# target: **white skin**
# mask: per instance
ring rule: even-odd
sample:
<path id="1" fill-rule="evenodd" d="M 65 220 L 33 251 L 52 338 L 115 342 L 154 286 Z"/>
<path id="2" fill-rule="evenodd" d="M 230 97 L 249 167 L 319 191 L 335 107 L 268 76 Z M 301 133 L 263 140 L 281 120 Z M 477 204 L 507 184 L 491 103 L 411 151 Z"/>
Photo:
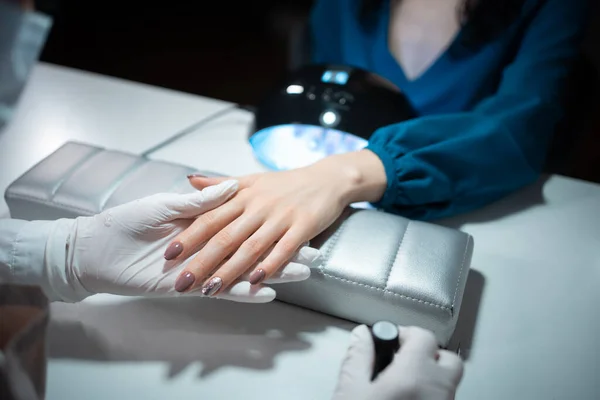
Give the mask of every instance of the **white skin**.
<path id="1" fill-rule="evenodd" d="M 377 202 L 382 197 L 387 185 L 385 170 L 379 157 L 367 149 L 329 157 L 308 167 L 282 172 L 270 172 L 236 178 L 240 186 L 239 192 L 226 204 L 201 216 L 171 243 L 182 251 L 173 259 L 185 259 L 198 253 L 181 274 L 194 279 L 186 291 L 204 286 L 210 288 L 214 278 L 221 278 L 222 286 L 216 291 L 209 291 L 208 295 L 215 295 L 235 282 L 237 278 L 249 272 L 251 283 L 259 283 L 272 276 L 288 261 L 301 245 L 315 237 L 333 223 L 347 206 L 355 202 Z M 399 3 L 393 2 L 389 31 L 391 52 L 409 77 L 417 77 L 433 63 L 451 42 L 459 28 L 456 9 L 459 0 L 404 0 Z M 199 190 L 229 178 L 191 177 L 190 183 Z M 250 272 L 247 267 L 256 263 L 272 247 L 269 255 Z"/>
<path id="2" fill-rule="evenodd" d="M 392 0 L 391 16 L 389 30 L 389 50 L 403 70 L 409 80 L 417 79 L 435 62 L 451 43 L 460 30 L 460 22 L 458 17 L 461 10 L 462 0 Z"/>

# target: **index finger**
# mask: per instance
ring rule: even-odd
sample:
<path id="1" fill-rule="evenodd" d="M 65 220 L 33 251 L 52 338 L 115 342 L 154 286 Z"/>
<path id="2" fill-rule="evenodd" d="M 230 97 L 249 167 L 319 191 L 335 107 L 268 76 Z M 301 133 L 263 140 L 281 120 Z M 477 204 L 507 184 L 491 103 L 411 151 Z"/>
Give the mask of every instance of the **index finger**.
<path id="1" fill-rule="evenodd" d="M 230 199 L 235 194 L 238 189 L 238 182 L 234 180 L 227 180 L 223 182 L 196 192 L 185 194 L 165 194 L 164 200 L 161 204 L 166 210 L 166 211 L 172 215 L 171 219 L 185 219 L 194 218 L 202 214 L 218 207 Z"/>
<path id="2" fill-rule="evenodd" d="M 442 349 L 439 353 L 438 365 L 448 371 L 452 380 L 456 384 L 458 384 L 462 378 L 464 368 L 464 364 L 461 358 L 457 354 Z"/>
<path id="3" fill-rule="evenodd" d="M 400 340 L 401 346 L 399 351 L 399 355 L 406 354 L 416 355 L 421 357 L 434 359 L 438 352 L 438 346 L 436 338 L 432 332 L 418 327 L 402 327 L 400 330 Z"/>

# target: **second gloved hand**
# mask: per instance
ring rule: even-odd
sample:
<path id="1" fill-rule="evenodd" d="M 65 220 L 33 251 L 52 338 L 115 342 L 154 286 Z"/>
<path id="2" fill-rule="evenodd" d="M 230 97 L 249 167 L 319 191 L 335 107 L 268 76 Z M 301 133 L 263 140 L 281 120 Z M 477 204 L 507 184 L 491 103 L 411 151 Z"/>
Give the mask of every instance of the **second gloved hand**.
<path id="1" fill-rule="evenodd" d="M 230 180 L 192 194 L 159 194 L 125 204 L 105 211 L 93 217 L 80 217 L 74 220 L 57 220 L 46 247 L 45 268 L 52 291 L 64 301 L 78 301 L 98 292 L 130 296 L 171 296 L 180 295 L 174 290 L 175 281 L 189 260 L 175 262 L 165 261 L 163 248 L 194 221 L 196 217 L 225 203 L 237 190 L 237 181 Z M 309 278 L 310 268 L 319 264 L 320 256 L 318 250 L 303 247 L 296 255 L 269 283 L 300 281 Z M 276 292 L 271 288 L 263 285 L 253 286 L 243 278 L 217 297 L 234 301 L 262 303 L 274 300 Z M 202 295 L 199 290 L 185 295 Z"/>
<path id="2" fill-rule="evenodd" d="M 439 350 L 434 335 L 429 331 L 416 327 L 400 327 L 400 348 L 391 364 L 386 368 L 371 382 L 371 378 L 375 359 L 374 345 L 371 333 L 365 324 L 353 329 L 350 347 L 343 363 L 333 400 L 453 400 L 463 373 L 463 361 L 455 354 L 445 350 Z"/>

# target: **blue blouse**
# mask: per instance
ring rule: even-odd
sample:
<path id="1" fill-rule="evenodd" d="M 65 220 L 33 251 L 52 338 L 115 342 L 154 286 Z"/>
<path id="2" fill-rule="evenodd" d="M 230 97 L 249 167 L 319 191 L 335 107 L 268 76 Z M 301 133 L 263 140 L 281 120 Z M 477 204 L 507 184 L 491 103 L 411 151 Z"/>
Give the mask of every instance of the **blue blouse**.
<path id="1" fill-rule="evenodd" d="M 586 18 L 587 0 L 526 0 L 521 17 L 498 38 L 475 51 L 461 51 L 458 58 L 453 50 L 460 50 L 462 30 L 447 51 L 423 74 L 415 80 L 409 80 L 388 49 L 389 1 L 383 8 L 372 30 L 365 31 L 359 23 L 358 14 L 359 0 L 319 0 L 312 11 L 313 61 L 321 63 L 338 63 L 362 68 L 376 73 L 390 80 L 402 90 L 419 114 L 418 118 L 381 128 L 373 134 L 367 148 L 379 156 L 385 168 L 388 182 L 385 194 L 377 206 L 385 210 L 417 219 L 432 219 L 450 216 L 480 207 L 536 180 L 541 173 L 555 128 L 561 118 L 563 85 L 571 63 L 577 56 Z"/>

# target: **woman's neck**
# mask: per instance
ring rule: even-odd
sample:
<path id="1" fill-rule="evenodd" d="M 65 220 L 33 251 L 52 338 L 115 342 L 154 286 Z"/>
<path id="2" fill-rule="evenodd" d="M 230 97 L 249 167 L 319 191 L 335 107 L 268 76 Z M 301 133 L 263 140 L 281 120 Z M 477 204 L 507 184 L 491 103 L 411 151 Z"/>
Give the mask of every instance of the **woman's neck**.
<path id="1" fill-rule="evenodd" d="M 388 35 L 389 50 L 400 66 L 409 80 L 416 79 L 426 72 L 447 49 L 460 30 L 460 10 L 463 0 L 392 0 L 391 5 Z"/>

